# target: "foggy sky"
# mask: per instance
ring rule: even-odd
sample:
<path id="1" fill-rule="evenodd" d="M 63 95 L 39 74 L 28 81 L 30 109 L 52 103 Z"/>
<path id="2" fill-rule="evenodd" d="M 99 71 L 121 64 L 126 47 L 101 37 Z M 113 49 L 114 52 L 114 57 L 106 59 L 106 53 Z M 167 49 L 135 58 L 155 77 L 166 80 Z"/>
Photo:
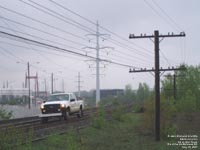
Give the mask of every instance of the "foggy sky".
<path id="1" fill-rule="evenodd" d="M 70 9 L 84 17 L 94 22 L 98 20 L 99 24 L 110 31 L 119 35 L 128 40 L 125 41 L 107 31 L 100 28 L 100 33 L 105 34 L 109 34 L 108 39 L 104 41 L 100 40 L 100 46 L 105 46 L 114 47 L 114 50 L 100 50 L 100 58 L 141 68 L 150 68 L 154 67 L 154 45 L 152 41 L 148 39 L 128 39 L 130 33 L 137 35 L 143 34 L 152 35 L 155 30 L 159 30 L 160 34 L 177 33 L 177 34 L 183 31 L 187 34 L 185 38 L 165 38 L 160 44 L 160 67 L 177 66 L 183 63 L 190 65 L 199 65 L 200 55 L 198 40 L 200 21 L 200 12 L 199 8 L 200 4 L 199 0 L 192 0 L 188 1 L 184 0 L 145 0 L 83 0 L 85 1 L 77 0 L 56 0 L 56 2 Z M 1 88 L 5 81 L 9 81 L 10 87 L 17 88 L 21 88 L 25 78 L 25 73 L 27 70 L 27 62 L 30 62 L 31 75 L 39 74 L 40 89 L 44 91 L 44 80 L 47 79 L 47 86 L 50 91 L 50 76 L 52 72 L 55 74 L 55 80 L 56 90 L 62 90 L 62 82 L 64 81 L 64 87 L 66 91 L 77 91 L 77 82 L 78 71 L 81 74 L 82 90 L 86 90 L 95 89 L 95 62 L 91 61 L 87 58 L 72 55 L 68 53 L 58 52 L 34 45 L 13 40 L 0 36 L 0 57 L 1 61 L 0 68 L 1 73 L 0 78 L 0 84 Z M 90 33 L 71 25 L 60 19 L 44 13 L 17 0 L 0 0 L 2 6 L 21 13 L 81 37 L 84 39 L 77 38 L 65 33 L 35 22 L 21 16 L 12 13 L 0 8 L 0 30 L 42 42 L 85 54 L 84 46 L 95 47 L 95 37 L 85 35 Z M 128 68 L 112 64 L 105 63 L 101 65 L 101 88 L 105 89 L 116 88 L 124 88 L 126 84 L 131 84 L 133 89 L 137 88 L 139 82 L 145 82 L 153 88 L 154 82 L 154 77 L 148 73 L 144 73 L 130 74 Z M 48 0 L 38 1 L 33 1 L 55 11 L 95 31 L 96 26 L 67 11 L 56 6 Z M 4 17 L 59 36 L 79 43 L 79 45 L 57 37 L 48 35 L 5 20 L 1 18 Z M 91 50 L 87 49 L 89 55 L 96 57 L 95 50 Z M 30 34 L 41 38 L 39 39 L 26 35 Z M 11 46 L 11 44 L 19 45 L 24 47 Z M 29 0 L 23 0 L 26 2 L 32 4 Z M 121 42 L 124 46 L 118 46 Z M 38 65 L 34 62 L 40 62 Z M 112 41 L 117 41 L 117 44 Z M 34 83 L 32 80 L 32 87 Z M 91 42 L 88 41 L 90 38 Z"/>

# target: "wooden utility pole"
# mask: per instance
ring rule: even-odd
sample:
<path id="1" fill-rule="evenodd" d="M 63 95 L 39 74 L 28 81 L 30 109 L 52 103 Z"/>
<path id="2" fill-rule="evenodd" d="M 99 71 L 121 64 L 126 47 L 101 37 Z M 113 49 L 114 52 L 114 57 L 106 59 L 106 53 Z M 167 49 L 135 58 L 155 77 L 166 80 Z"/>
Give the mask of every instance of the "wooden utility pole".
<path id="1" fill-rule="evenodd" d="M 149 70 L 150 71 L 154 71 L 155 73 L 155 139 L 156 141 L 160 141 L 160 71 L 163 70 L 159 68 L 159 42 L 160 44 L 159 38 L 174 37 L 182 37 L 186 35 L 184 34 L 186 33 L 182 32 L 179 34 L 173 34 L 163 35 L 159 35 L 159 31 L 157 29 L 155 32 L 154 30 L 154 35 L 145 35 L 135 36 L 134 34 L 130 34 L 129 37 L 130 39 L 137 38 L 154 38 L 154 42 L 155 60 L 155 69 Z M 133 71 L 130 70 L 130 72 L 147 72 L 145 69 L 143 70 L 138 71 L 133 70 Z M 165 70 L 167 70 L 166 68 Z"/>

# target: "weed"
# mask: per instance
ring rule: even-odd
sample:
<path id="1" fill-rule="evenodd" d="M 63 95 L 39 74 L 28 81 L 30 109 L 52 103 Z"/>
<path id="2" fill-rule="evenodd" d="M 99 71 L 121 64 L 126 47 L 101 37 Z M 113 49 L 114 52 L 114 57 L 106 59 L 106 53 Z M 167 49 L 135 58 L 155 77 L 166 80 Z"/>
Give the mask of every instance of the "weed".
<path id="1" fill-rule="evenodd" d="M 98 109 L 96 114 L 94 114 L 94 116 L 92 118 L 92 127 L 97 128 L 95 129 L 100 129 L 104 128 L 105 124 L 106 126 L 105 114 L 104 110 L 102 106 L 101 105 Z"/>

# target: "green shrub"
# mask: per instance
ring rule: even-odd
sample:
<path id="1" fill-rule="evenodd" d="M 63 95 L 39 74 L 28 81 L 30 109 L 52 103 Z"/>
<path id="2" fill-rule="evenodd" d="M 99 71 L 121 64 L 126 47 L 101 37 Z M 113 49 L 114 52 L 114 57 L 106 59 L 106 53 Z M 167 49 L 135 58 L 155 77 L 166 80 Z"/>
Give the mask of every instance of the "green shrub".
<path id="1" fill-rule="evenodd" d="M 161 136 L 162 138 L 166 138 L 169 133 L 171 134 L 176 133 L 176 127 L 172 122 L 172 117 L 175 115 L 176 111 L 175 107 L 173 103 L 173 100 L 167 99 L 169 100 L 163 99 L 161 97 L 160 106 L 161 104 L 160 111 L 160 122 Z M 146 100 L 144 107 L 145 105 L 145 111 L 143 117 L 143 123 L 142 127 L 145 129 L 149 130 L 153 133 L 154 133 L 155 121 L 155 100 L 148 100 L 147 102 Z"/>
<path id="2" fill-rule="evenodd" d="M 135 113 L 143 113 L 144 111 L 144 106 L 142 104 L 138 104 L 138 103 L 134 105 L 133 110 Z"/>
<path id="3" fill-rule="evenodd" d="M 123 117 L 125 113 L 125 109 L 127 108 L 124 108 L 122 104 L 116 104 L 115 106 L 114 104 L 114 109 L 112 111 L 112 118 L 117 121 L 124 121 L 124 118 Z"/>
<path id="4" fill-rule="evenodd" d="M 11 118 L 12 116 L 12 111 L 8 111 L 10 112 L 6 111 L 1 105 L 0 110 L 0 120 L 7 120 Z"/>
<path id="5" fill-rule="evenodd" d="M 178 101 L 176 105 L 178 111 L 180 112 L 191 113 L 197 111 L 197 106 L 195 97 L 192 92 L 191 90 L 190 90 L 186 92 L 186 97 L 179 100 Z"/>
<path id="6" fill-rule="evenodd" d="M 95 113 L 92 119 L 92 127 L 96 128 L 97 129 L 101 129 L 106 125 L 105 114 L 104 110 L 102 106 L 100 106 L 96 109 L 98 109 L 96 115 Z"/>

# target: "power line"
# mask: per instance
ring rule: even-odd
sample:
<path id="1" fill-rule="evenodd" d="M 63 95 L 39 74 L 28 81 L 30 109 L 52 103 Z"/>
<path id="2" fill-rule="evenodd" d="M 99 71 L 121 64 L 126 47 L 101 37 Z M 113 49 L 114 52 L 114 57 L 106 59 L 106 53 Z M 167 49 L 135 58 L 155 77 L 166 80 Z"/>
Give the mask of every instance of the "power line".
<path id="1" fill-rule="evenodd" d="M 63 40 L 67 41 L 80 46 L 87 46 L 85 45 L 72 40 L 67 39 L 58 35 L 45 31 L 31 26 L 24 24 L 23 23 L 12 20 L 5 17 L 0 16 L 0 19 L 3 19 L 10 22 L 23 26 L 36 31 L 47 34 L 48 35 L 52 35 L 50 36 L 56 37 Z"/>
<path id="2" fill-rule="evenodd" d="M 124 45 L 123 43 L 119 42 L 118 41 L 111 39 L 111 41 L 109 40 L 111 43 L 114 43 L 116 45 L 122 48 L 124 48 L 127 49 L 128 51 L 133 52 L 134 49 L 126 45 Z M 126 53 L 124 51 L 123 52 L 120 52 L 119 50 L 118 52 L 120 52 L 120 54 L 122 54 L 123 55 L 126 54 L 126 56 L 131 56 L 131 57 L 137 58 L 138 60 L 142 60 L 143 58 L 140 58 L 134 55 L 131 55 Z M 145 55 L 141 55 L 141 56 L 145 56 Z M 150 55 L 148 55 L 148 58 L 149 56 L 151 57 Z M 137 54 L 138 56 L 139 54 Z M 144 61 L 146 61 L 146 59 Z M 117 50 L 116 50 L 117 51 Z M 135 54 L 136 54 L 136 53 Z M 147 55 L 146 55 L 147 56 Z"/>
<path id="3" fill-rule="evenodd" d="M 34 40 L 19 36 L 12 34 L 6 32 L 0 31 L 0 35 L 3 37 L 23 42 L 27 41 L 28 43 L 42 47 L 44 47 L 50 49 L 54 49 L 52 50 L 67 52 L 73 55 L 82 56 L 80 57 L 85 57 L 96 60 L 96 58 L 92 56 L 87 55 L 77 52 L 67 49 L 56 46 L 41 42 Z M 100 61 L 108 62 L 114 64 L 130 68 L 137 68 L 137 67 L 125 64 L 119 63 L 120 62 L 115 62 L 111 60 L 100 59 Z"/>
<path id="4" fill-rule="evenodd" d="M 92 24 L 95 25 L 97 25 L 92 21 L 90 20 L 85 17 L 84 17 L 68 8 L 63 6 L 64 5 L 61 5 L 58 3 L 52 0 L 48 0 L 51 2 L 55 5 L 58 6 L 58 7 L 68 11 L 73 14 Z M 134 48 L 131 47 L 126 45 L 126 44 L 123 43 L 115 40 L 113 39 L 109 40 L 108 41 L 123 48 L 125 48 L 129 50 L 131 52 L 133 52 Z M 120 36 L 115 34 L 117 33 L 114 33 L 110 31 L 108 31 L 115 35 L 119 37 Z M 130 40 L 129 42 L 126 38 L 126 41 L 123 37 L 123 41 L 124 39 L 125 41 L 130 43 Z M 119 53 L 121 53 L 123 56 L 125 53 L 124 51 Z M 142 58 L 136 58 L 141 61 Z M 130 57 L 130 54 L 125 55 L 129 57 Z M 132 58 L 137 56 L 134 56 L 136 55 L 132 56 Z M 146 62 L 147 60 L 148 59 L 143 60 Z M 104 30 L 106 29 L 104 28 L 103 28 Z M 121 35 L 120 38 L 122 38 Z M 101 25 L 100 27 L 102 28 Z M 151 52 L 150 54 L 152 54 Z M 142 55 L 141 53 L 140 55 Z M 150 56 L 149 54 L 148 56 Z"/>
<path id="5" fill-rule="evenodd" d="M 48 52 L 48 53 L 46 51 L 42 51 L 41 49 L 39 50 L 40 49 L 30 48 L 30 47 L 26 47 L 27 46 L 17 45 L 17 44 L 14 44 L 9 42 L 5 42 L 5 41 L 0 41 L 0 43 L 3 43 L 6 44 L 10 46 L 10 45 L 15 47 L 20 47 L 25 49 L 30 49 L 31 50 L 37 51 L 37 52 L 40 51 L 40 52 L 44 52 L 48 54 L 50 54 L 55 56 L 55 55 L 62 56 L 62 57 L 67 57 L 67 58 L 70 58 L 69 56 L 63 55 L 62 54 L 51 53 L 51 52 Z M 76 59 L 76 60 L 79 60 L 80 61 L 80 59 Z M 75 58 L 74 58 L 75 59 Z"/>
<path id="6" fill-rule="evenodd" d="M 47 58 L 47 56 L 42 54 L 41 52 L 53 55 L 55 56 L 55 55 L 69 58 L 71 57 L 57 53 L 59 54 L 56 53 L 54 53 L 48 52 L 48 53 L 44 50 L 45 51 L 37 49 L 32 47 L 31 48 L 29 47 L 16 44 L 10 43 L 11 42 L 0 41 L 0 43 L 9 45 L 10 46 L 18 47 L 22 48 L 26 50 L 29 49 L 37 52 L 41 54 L 39 55 L 41 55 L 46 59 L 56 65 L 62 67 L 60 68 L 65 68 L 70 69 L 67 67 L 65 67 L 58 64 L 56 62 L 49 58 Z M 125 58 L 124 56 L 124 58 L 121 56 L 118 57 L 119 58 L 123 58 L 125 60 L 130 60 L 130 62 L 127 61 L 127 62 L 121 60 L 113 58 L 109 58 L 112 60 L 116 62 L 127 63 L 131 64 L 134 60 Z M 79 59 L 76 58 L 72 58 L 77 60 L 80 61 L 81 61 L 79 57 Z M 70 70 L 76 71 L 77 73 L 77 70 L 71 69 Z M 115 57 L 117 58 L 117 55 Z M 141 63 L 140 64 L 141 66 Z"/>
<path id="7" fill-rule="evenodd" d="M 28 0 L 35 4 L 43 8 L 44 8 L 49 11 L 54 13 L 55 14 L 56 14 L 62 17 L 66 18 L 66 17 L 52 10 L 37 3 L 30 0 Z M 33 6 L 32 5 L 21 0 L 20 1 L 25 3 L 26 4 L 31 6 L 37 9 L 37 7 Z M 45 11 L 44 13 L 48 13 L 49 15 L 49 13 Z M 91 30 L 94 32 L 95 31 L 89 28 Z M 41 11 L 44 11 L 40 9 L 38 9 Z M 115 41 L 118 43 L 120 42 Z M 54 17 L 56 16 L 54 15 L 53 15 Z M 119 43 L 122 44 L 124 43 Z M 67 19 L 69 19 L 68 17 Z M 77 23 L 76 21 L 75 23 Z M 51 14 L 50 13 L 50 15 L 51 15 Z M 74 21 L 74 20 L 73 19 L 73 21 Z M 80 25 L 80 24 L 79 23 L 79 25 Z M 84 27 L 85 27 L 85 26 L 84 25 Z M 113 39 L 113 41 L 114 41 L 114 40 Z M 112 43 L 113 43 L 113 42 L 112 41 Z M 126 45 L 125 44 L 125 46 L 126 46 Z M 128 47 L 128 46 L 127 45 L 127 47 Z M 129 46 L 129 48 L 130 48 L 130 47 Z M 128 54 L 128 56 L 129 56 L 129 55 Z"/>
<path id="8" fill-rule="evenodd" d="M 4 42 L 0 41 L 2 43 L 6 43 L 6 44 L 15 46 L 20 47 L 27 49 L 30 49 L 40 53 L 41 55 L 40 51 L 42 52 L 43 51 L 34 48 L 31 48 L 27 47 L 14 44 L 6 42 Z M 126 66 L 122 64 L 124 63 L 123 62 L 126 63 L 120 59 L 121 60 L 114 58 L 107 59 L 109 58 L 106 59 L 109 60 L 110 60 L 110 59 L 116 62 L 121 62 L 119 63 L 115 63 L 121 65 Z M 120 56 L 117 58 L 124 58 L 123 59 L 123 60 L 128 60 L 131 62 L 126 61 L 127 64 L 128 63 L 131 64 L 132 62 L 136 62 L 134 60 L 125 58 L 125 57 Z M 48 52 L 48 54 L 56 55 L 69 58 L 70 57 L 68 57 L 64 55 L 57 54 Z M 44 57 L 47 59 L 46 56 L 42 55 Z M 109 61 L 109 63 L 111 63 L 113 62 Z M 65 68 L 67 67 L 63 67 L 61 68 Z M 117 56 L 118 55 L 114 56 L 117 57 Z M 81 60 L 77 59 L 78 60 L 80 61 Z M 138 64 L 141 65 L 141 64 L 142 63 Z M 57 64 L 56 64 L 57 66 L 59 65 Z M 127 66 L 127 67 L 129 66 L 125 65 Z M 54 63 L 55 65 L 55 62 Z"/>
<path id="9" fill-rule="evenodd" d="M 18 12 L 2 6 L 0 4 L 0 8 L 15 14 L 30 20 L 41 24 L 49 27 L 58 31 L 62 32 L 63 34 L 63 32 L 74 37 L 81 39 L 85 41 L 88 41 L 86 39 L 80 36 L 67 31 L 57 27 L 53 26 L 49 24 L 33 18 Z"/>
<path id="10" fill-rule="evenodd" d="M 90 23 L 96 26 L 96 23 L 92 21 L 85 17 L 84 17 L 77 13 L 68 8 L 63 6 L 64 5 L 61 5 L 58 3 L 52 0 L 48 0 L 51 2 L 55 5 L 60 7 L 61 8 L 62 8 L 66 10 L 79 17 L 83 19 L 84 20 L 85 20 Z"/>
<path id="11" fill-rule="evenodd" d="M 157 6 L 160 10 L 166 17 L 167 19 L 168 17 L 168 21 L 169 19 L 172 23 L 173 21 L 173 23 L 176 27 L 178 29 L 181 31 L 183 31 L 181 27 L 175 22 L 173 18 L 168 15 L 165 10 L 160 7 L 158 3 L 154 0 L 151 1 L 153 2 L 155 6 Z"/>
<path id="12" fill-rule="evenodd" d="M 61 67 L 62 68 L 66 68 L 75 72 L 76 71 L 77 73 L 77 70 L 71 69 L 65 66 L 65 67 L 58 64 L 54 61 L 47 57 L 45 56 L 47 55 L 44 55 L 40 52 L 44 52 L 42 51 L 31 47 L 27 47 L 11 43 L 7 42 L 0 41 L 0 43 L 6 44 L 10 46 L 10 45 L 16 47 L 14 48 L 19 47 L 21 48 L 33 50 L 37 52 L 46 59 L 56 65 Z M 27 62 L 25 61 L 19 57 L 15 55 L 6 49 L 1 47 L 0 48 L 2 49 L 14 57 L 18 59 L 16 60 L 19 61 L 19 60 L 23 62 Z M 51 54 L 55 56 L 55 55 L 59 55 L 54 53 L 52 53 Z M 64 55 L 60 55 L 58 56 L 67 57 Z M 79 61 L 81 60 L 79 59 L 75 59 Z M 38 69 L 38 67 L 33 67 L 36 68 Z M 47 53 L 50 54 L 50 52 Z M 68 56 L 67 58 L 69 58 Z"/>
<path id="13" fill-rule="evenodd" d="M 46 54 L 50 54 L 54 56 L 56 55 L 58 56 L 67 57 L 69 60 L 69 58 L 72 59 L 71 57 L 62 54 L 58 54 L 49 52 L 48 53 L 45 51 L 44 51 L 37 49 L 30 47 L 32 48 L 28 47 L 19 45 L 8 42 L 0 41 L 0 43 L 6 44 L 10 46 L 14 46 L 15 48 L 18 47 L 25 49 L 29 49 L 37 52 L 41 54 L 39 55 L 41 55 L 46 59 L 56 65 L 61 67 L 61 69 L 65 69 L 65 68 L 72 71 L 77 72 L 77 70 L 71 69 L 70 68 L 65 66 L 61 66 L 61 65 L 57 63 L 53 60 L 49 58 L 45 55 L 42 54 L 42 52 Z M 76 61 L 81 61 L 79 57 L 79 59 L 75 58 L 72 58 L 78 60 Z M 20 60 L 24 62 L 26 61 Z M 37 68 L 38 70 L 38 67 L 34 67 Z M 77 63 L 78 62 L 74 63 L 77 64 Z M 4 50 L 6 50 L 5 48 Z"/>
<path id="14" fill-rule="evenodd" d="M 168 64 L 170 67 L 171 65 L 169 61 L 166 57 L 162 51 L 161 52 L 160 50 L 161 54 Z"/>
<path id="15" fill-rule="evenodd" d="M 19 22 L 9 19 L 5 17 L 0 16 L 0 18 L 5 20 L 11 22 L 21 25 L 34 30 L 47 34 L 48 35 L 52 35 L 50 36 L 56 37 L 62 39 L 66 41 L 68 41 L 72 43 L 76 44 L 80 46 L 86 46 L 86 45 L 73 41 L 62 37 L 52 33 L 47 32 L 43 30 L 41 30 L 37 28 L 29 26 L 30 25 L 23 24 Z M 121 53 L 120 56 L 122 54 L 123 55 L 126 53 L 122 53 L 119 51 L 117 51 Z M 71 47 L 70 48 L 76 49 L 77 48 Z M 143 58 L 138 58 L 138 60 L 142 59 Z M 13 32 L 18 32 L 20 31 L 16 31 L 16 30 Z M 10 28 L 8 29 L 14 31 L 12 30 L 14 29 L 10 29 Z M 130 56 L 129 54 L 125 56 Z M 129 59 L 127 58 L 123 57 L 126 59 Z M 70 47 L 68 45 L 66 46 Z M 131 56 L 133 57 L 134 57 L 136 56 Z M 143 60 L 146 61 L 148 60 Z M 2 27 L 4 28 L 6 27 Z M 21 31 L 20 33 L 22 33 Z M 25 34 L 24 32 L 23 34 Z M 6 28 L 7 29 L 9 28 Z"/>
<path id="16" fill-rule="evenodd" d="M 30 0 L 29 1 L 38 6 L 46 10 L 43 10 L 33 5 L 22 0 L 18 0 L 21 2 L 34 8 L 42 12 L 51 16 L 55 17 L 55 18 L 65 22 L 66 23 L 67 23 L 80 29 L 87 32 L 91 33 L 92 30 L 93 32 L 93 30 L 83 25 L 72 19 L 66 17 L 61 14 L 58 13 L 44 6 Z M 70 20 L 72 22 L 70 22 L 66 20 Z M 49 11 L 44 11 L 47 10 Z M 73 22 L 75 23 L 70 23 Z M 52 13 L 49 13 L 50 12 Z M 55 14 L 57 15 L 54 15 Z M 76 25 L 77 24 L 79 25 Z"/>
<path id="17" fill-rule="evenodd" d="M 0 49 L 5 50 L 3 51 L 14 57 L 15 59 L 16 57 L 17 62 L 19 60 L 23 62 L 25 62 L 23 59 L 10 52 L 10 51 L 0 46 Z M 16 61 L 15 60 L 15 62 L 16 62 Z"/>
<path id="18" fill-rule="evenodd" d="M 149 1 L 145 0 L 144 1 L 156 14 L 161 18 L 170 26 L 174 29 L 179 32 L 180 30 L 179 29 L 181 28 L 177 28 L 177 26 L 173 24 L 171 24 L 173 23 L 165 18 L 167 17 L 162 16 L 158 11 L 158 10 L 153 7 L 150 3 Z M 157 5 L 157 7 L 158 7 L 158 6 Z"/>
<path id="19" fill-rule="evenodd" d="M 37 39 L 45 41 L 52 43 L 54 43 L 60 45 L 66 46 L 72 49 L 73 49 L 77 50 L 82 51 L 82 49 L 75 48 L 71 46 L 61 43 L 46 39 L 40 37 L 27 33 L 26 33 L 19 31 L 9 28 L 2 26 L 0 26 L 0 28 L 3 28 L 7 30 L 14 31 L 12 32 L 23 34 L 34 38 Z"/>
<path id="20" fill-rule="evenodd" d="M 129 54 L 126 56 L 131 56 Z M 124 54 L 124 53 L 123 52 L 123 54 Z M 145 59 L 145 61 L 146 61 L 146 60 Z"/>
<path id="21" fill-rule="evenodd" d="M 46 59 L 47 59 L 52 62 L 53 62 L 53 61 L 48 58 L 42 54 L 40 50 L 32 48 L 32 46 L 31 48 L 29 44 L 29 47 L 22 46 L 11 43 L 0 41 L 1 43 L 8 44 L 10 46 L 11 45 L 17 47 L 15 46 L 27 49 L 30 49 L 35 51 L 39 53 L 41 54 L 39 55 L 41 55 Z M 21 24 L 21 23 L 14 21 L 4 17 L 0 16 L 0 18 L 2 18 L 8 21 L 10 21 L 16 23 Z M 68 67 L 64 67 L 60 65 L 54 62 L 54 65 L 55 63 L 57 66 L 61 66 L 63 68 L 65 68 L 70 69 Z M 10 28 L 8 29 L 10 30 L 16 33 L 17 31 Z M 6 22 L 4 23 L 8 26 L 9 26 Z M 27 26 L 27 27 L 34 28 L 34 27 Z M 67 56 L 61 55 L 58 56 L 62 56 L 66 57 Z M 52 55 L 57 55 L 59 54 L 55 54 L 55 53 Z M 26 33 L 21 32 L 21 33 L 26 34 Z M 41 30 L 39 29 L 38 29 L 39 31 Z M 80 61 L 79 58 L 78 60 Z M 22 25 L 24 25 L 23 23 Z M 7 29 L 9 28 L 5 28 Z M 45 32 L 44 30 L 43 32 Z M 50 32 L 49 34 L 51 34 Z M 70 70 L 72 70 L 71 68 Z M 48 53 L 49 55 L 49 52 Z"/>
<path id="22" fill-rule="evenodd" d="M 148 53 L 152 54 L 150 51 L 143 47 L 138 45 L 135 43 L 131 42 L 127 39 L 123 37 L 118 34 L 111 31 L 102 26 L 99 26 L 99 27 L 107 32 L 108 32 L 114 35 L 120 39 L 141 49 L 145 50 L 146 53 Z M 58 7 L 68 11 L 69 12 L 77 16 L 90 23 L 96 26 L 96 23 L 85 17 L 84 17 L 81 15 L 62 5 L 61 5 L 53 0 L 48 0 L 51 2 L 55 5 L 58 6 Z M 133 47 L 132 49 L 134 49 Z"/>

